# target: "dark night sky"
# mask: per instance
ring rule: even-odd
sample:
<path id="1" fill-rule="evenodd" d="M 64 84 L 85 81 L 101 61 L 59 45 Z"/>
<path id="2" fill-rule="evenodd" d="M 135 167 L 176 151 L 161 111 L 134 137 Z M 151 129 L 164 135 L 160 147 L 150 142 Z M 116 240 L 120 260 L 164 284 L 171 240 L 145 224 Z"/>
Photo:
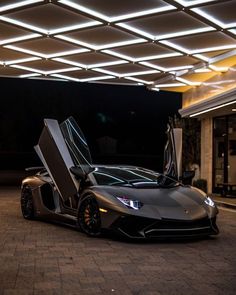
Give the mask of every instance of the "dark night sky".
<path id="1" fill-rule="evenodd" d="M 72 115 L 77 120 L 87 139 L 95 162 L 106 159 L 107 162 L 124 161 L 133 157 L 133 165 L 144 164 L 139 161 L 142 154 L 144 158 L 149 156 L 149 162 L 152 157 L 162 158 L 165 141 L 165 133 L 168 117 L 176 114 L 181 106 L 181 95 L 177 93 L 148 91 L 145 87 L 80 83 L 36 80 L 29 80 L 9 78 L 0 78 L 1 96 L 0 121 L 0 151 L 1 169 L 14 168 L 21 168 L 37 162 L 37 155 L 35 158 L 33 147 L 37 142 L 43 126 L 43 118 L 53 118 L 61 121 Z M 106 154 L 107 147 L 101 148 L 97 139 L 105 136 L 113 137 L 117 142 L 115 154 Z M 146 166 L 151 166 L 147 161 Z"/>

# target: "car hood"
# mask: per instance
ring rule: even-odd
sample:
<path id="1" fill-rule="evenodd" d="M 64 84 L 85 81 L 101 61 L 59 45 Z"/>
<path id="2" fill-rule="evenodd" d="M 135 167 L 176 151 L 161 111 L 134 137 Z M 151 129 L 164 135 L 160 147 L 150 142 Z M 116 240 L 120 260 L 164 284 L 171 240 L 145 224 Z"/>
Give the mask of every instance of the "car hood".
<path id="1" fill-rule="evenodd" d="M 204 202 L 205 194 L 199 190 L 191 187 L 183 186 L 179 186 L 171 188 L 149 188 L 141 189 L 143 188 L 117 187 L 103 187 L 104 191 L 114 198 L 115 197 L 125 197 L 134 200 L 139 200 L 143 205 L 140 210 L 129 209 L 129 213 L 132 212 L 132 214 L 142 216 L 153 218 L 175 219 L 188 220 L 200 219 L 212 214 L 209 207 Z M 122 207 L 126 207 L 120 201 L 116 199 L 115 202 Z"/>

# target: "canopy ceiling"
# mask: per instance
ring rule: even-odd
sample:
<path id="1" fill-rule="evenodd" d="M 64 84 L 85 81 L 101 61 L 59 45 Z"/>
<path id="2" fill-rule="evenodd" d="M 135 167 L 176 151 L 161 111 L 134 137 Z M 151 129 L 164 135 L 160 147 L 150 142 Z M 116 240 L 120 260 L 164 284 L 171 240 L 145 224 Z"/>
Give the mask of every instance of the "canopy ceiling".
<path id="1" fill-rule="evenodd" d="M 214 76 L 229 70 L 236 71 L 236 19 L 235 15 L 236 7 L 236 0 L 164 0 L 54 0 L 49 1 L 37 0 L 0 0 L 0 76 L 11 77 L 67 80 L 82 82 L 87 82 L 140 85 L 145 85 L 150 89 L 156 90 L 160 89 L 184 92 L 192 87 L 201 85 Z"/>

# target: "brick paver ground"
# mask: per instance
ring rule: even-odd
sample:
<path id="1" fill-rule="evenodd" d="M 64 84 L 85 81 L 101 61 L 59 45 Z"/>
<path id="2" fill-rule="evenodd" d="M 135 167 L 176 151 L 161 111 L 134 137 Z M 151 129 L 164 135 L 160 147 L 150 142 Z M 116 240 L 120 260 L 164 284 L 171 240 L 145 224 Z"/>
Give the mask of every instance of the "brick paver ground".
<path id="1" fill-rule="evenodd" d="M 109 238 L 90 238 L 71 228 L 39 221 L 27 221 L 22 218 L 19 203 L 19 190 L 12 188 L 0 188 L 0 295 L 39 295 L 43 294 L 47 295 L 62 294 L 68 295 L 75 294 L 127 294 L 156 295 L 205 294 L 209 295 L 214 294 L 236 294 L 236 212 L 221 210 L 218 223 L 221 231 L 220 235 L 216 238 L 195 241 L 175 242 L 130 243 Z"/>

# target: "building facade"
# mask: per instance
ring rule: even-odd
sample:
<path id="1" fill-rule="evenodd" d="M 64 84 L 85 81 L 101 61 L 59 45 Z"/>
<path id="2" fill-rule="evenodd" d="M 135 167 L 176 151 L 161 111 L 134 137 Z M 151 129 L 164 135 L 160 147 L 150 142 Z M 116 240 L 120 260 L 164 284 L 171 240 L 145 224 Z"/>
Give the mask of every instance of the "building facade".
<path id="1" fill-rule="evenodd" d="M 235 193 L 236 189 L 236 90 L 235 86 L 236 76 L 236 72 L 232 69 L 223 74 L 222 73 L 198 87 L 193 88 L 183 94 L 183 100 L 182 109 L 179 111 L 182 117 L 191 117 L 198 118 L 201 122 L 201 154 L 200 177 L 207 180 L 208 188 L 209 193 L 215 192 L 216 193 L 222 190 L 223 185 L 229 184 L 228 189 L 232 191 L 229 193 Z"/>

